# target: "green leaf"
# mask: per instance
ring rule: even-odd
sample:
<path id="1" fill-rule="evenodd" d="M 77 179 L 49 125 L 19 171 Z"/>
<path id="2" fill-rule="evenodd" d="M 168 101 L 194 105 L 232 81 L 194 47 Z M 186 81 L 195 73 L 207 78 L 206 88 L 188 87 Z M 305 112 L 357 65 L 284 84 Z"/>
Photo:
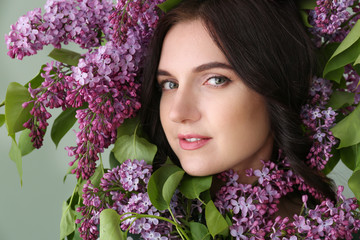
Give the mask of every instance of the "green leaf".
<path id="1" fill-rule="evenodd" d="M 130 136 L 134 134 L 136 130 L 137 134 L 136 135 L 140 136 L 139 131 L 139 127 L 138 129 L 139 124 L 139 120 L 138 117 L 134 117 L 136 118 L 127 119 L 118 127 L 117 132 L 117 136 L 119 137 L 123 135 L 127 135 Z"/>
<path id="2" fill-rule="evenodd" d="M 304 10 L 299 10 L 300 16 L 304 25 L 309 28 L 310 28 L 314 27 L 309 23 L 308 18 L 308 13 Z"/>
<path id="3" fill-rule="evenodd" d="M 304 9 L 306 10 L 313 9 L 317 6 L 316 1 L 317 0 L 298 0 L 296 3 L 299 9 Z"/>
<path id="4" fill-rule="evenodd" d="M 333 134 L 336 138 L 340 139 L 340 143 L 338 148 L 341 148 L 351 146 L 360 143 L 360 126 L 359 122 L 360 116 L 360 104 L 355 110 L 337 124 L 332 128 L 331 129 L 331 130 Z"/>
<path id="5" fill-rule="evenodd" d="M 329 80 L 336 81 L 334 82 L 340 83 L 342 77 L 344 73 L 344 69 L 346 68 L 343 67 L 339 67 L 339 68 L 334 70 L 330 72 L 326 75 L 326 78 Z"/>
<path id="6" fill-rule="evenodd" d="M 160 168 L 154 172 L 150 178 L 148 185 L 148 190 L 147 190 L 150 200 L 154 207 L 155 207 L 159 210 L 164 210 L 168 209 L 170 202 L 171 198 L 173 195 L 184 173 L 182 169 L 175 165 L 165 165 Z"/>
<path id="7" fill-rule="evenodd" d="M 35 148 L 33 145 L 32 141 L 31 143 L 31 138 L 29 135 L 31 131 L 30 129 L 26 129 L 22 131 L 18 143 L 19 148 L 21 151 L 21 155 L 24 156 L 32 152 Z"/>
<path id="8" fill-rule="evenodd" d="M 83 240 L 80 236 L 79 231 L 75 230 L 75 231 L 71 233 L 71 234 L 67 236 L 67 240 Z"/>
<path id="9" fill-rule="evenodd" d="M 0 114 L 0 128 L 5 122 L 5 115 L 4 114 Z"/>
<path id="10" fill-rule="evenodd" d="M 200 223 L 196 222 L 190 222 L 189 224 L 190 228 L 190 232 L 191 232 L 192 239 L 201 240 L 210 240 L 210 234 L 206 226 Z"/>
<path id="11" fill-rule="evenodd" d="M 358 21 L 346 37 L 341 43 L 332 56 L 326 65 L 323 74 L 325 78 L 339 82 L 340 78 L 335 79 L 331 72 L 336 71 L 348 64 L 356 61 L 360 53 L 360 21 Z"/>
<path id="12" fill-rule="evenodd" d="M 359 144 L 348 147 L 340 149 L 340 157 L 342 161 L 349 169 L 354 170 L 356 167 L 356 163 L 359 162 L 360 162 L 360 144 Z"/>
<path id="13" fill-rule="evenodd" d="M 100 214 L 100 240 L 125 240 L 126 238 L 126 234 L 120 230 L 120 217 L 116 211 L 112 209 L 104 209 Z"/>
<path id="14" fill-rule="evenodd" d="M 136 134 L 130 135 L 124 135 L 118 138 L 115 143 L 113 150 L 115 156 L 117 160 L 121 163 L 125 162 L 128 158 L 129 159 L 145 160 L 148 164 L 152 164 L 152 162 L 156 153 L 157 149 L 156 145 L 149 143 L 146 139 L 138 137 Z"/>
<path id="15" fill-rule="evenodd" d="M 201 193 L 209 189 L 210 189 L 212 182 L 212 176 L 198 177 L 194 177 L 187 174 L 186 173 L 183 179 L 179 188 L 180 192 L 187 198 L 190 199 L 194 199 L 199 198 Z"/>
<path id="16" fill-rule="evenodd" d="M 229 225 L 228 225 L 226 220 L 225 219 L 218 210 L 214 204 L 213 201 L 209 201 L 206 206 L 205 211 L 205 215 L 206 223 L 208 227 L 210 233 L 213 238 L 217 235 L 219 235 L 228 236 L 229 232 Z"/>
<path id="17" fill-rule="evenodd" d="M 18 146 L 15 140 L 13 139 L 12 138 L 12 143 L 9 154 L 10 159 L 15 162 L 18 172 L 20 179 L 20 183 L 22 187 L 22 177 L 23 173 L 22 166 L 22 160 L 21 151 Z"/>
<path id="18" fill-rule="evenodd" d="M 64 201 L 62 207 L 62 215 L 60 225 L 60 240 L 65 239 L 65 237 L 69 235 L 73 232 L 74 232 L 76 227 L 75 222 L 75 215 L 74 210 L 71 209 L 66 202 L 67 201 Z"/>
<path id="19" fill-rule="evenodd" d="M 157 5 L 162 11 L 166 13 L 167 12 L 174 8 L 175 7 L 180 3 L 183 1 L 181 0 L 168 0 L 162 3 Z"/>
<path id="20" fill-rule="evenodd" d="M 329 174 L 334 168 L 338 163 L 340 159 L 340 151 L 338 149 L 334 148 L 332 148 L 331 154 L 333 155 L 329 160 L 325 166 L 325 167 L 322 171 L 325 175 Z"/>
<path id="21" fill-rule="evenodd" d="M 203 192 L 202 192 L 200 196 L 200 200 L 201 198 L 206 205 L 210 200 L 211 202 L 211 195 L 210 190 L 208 190 Z"/>
<path id="22" fill-rule="evenodd" d="M 44 78 L 40 75 L 45 72 L 43 69 L 45 66 L 46 68 L 46 64 L 45 64 L 43 65 L 42 65 L 39 72 L 34 78 L 24 85 L 24 87 L 28 88 L 30 83 L 32 89 L 38 88 L 41 85 L 44 80 Z"/>
<path id="23" fill-rule="evenodd" d="M 162 193 L 163 197 L 169 207 L 170 203 L 175 191 L 179 184 L 185 172 L 181 169 L 180 170 L 180 167 L 178 171 L 172 173 L 166 180 L 163 186 Z"/>
<path id="24" fill-rule="evenodd" d="M 72 128 L 76 121 L 75 117 L 77 108 L 68 108 L 60 114 L 55 120 L 52 127 L 51 132 L 51 138 L 56 146 L 57 148 L 60 141 L 71 128 Z"/>
<path id="25" fill-rule="evenodd" d="M 354 93 L 339 91 L 334 91 L 331 95 L 331 97 L 327 105 L 328 106 L 333 108 L 334 109 L 338 109 L 344 106 L 351 105 L 354 103 L 355 94 Z"/>
<path id="26" fill-rule="evenodd" d="M 52 58 L 57 61 L 70 65 L 75 66 L 77 66 L 80 58 L 81 58 L 81 54 L 77 53 L 73 51 L 62 48 L 60 49 L 54 48 L 50 53 L 48 56 Z"/>
<path id="27" fill-rule="evenodd" d="M 360 64 L 360 54 L 355 61 L 353 65 L 354 66 Z"/>
<path id="28" fill-rule="evenodd" d="M 109 161 L 110 167 L 111 169 L 121 165 L 117 160 L 115 157 L 114 153 L 112 152 L 110 152 L 109 157 Z"/>
<path id="29" fill-rule="evenodd" d="M 360 169 L 356 171 L 355 171 L 349 179 L 348 182 L 349 187 L 352 191 L 357 199 L 360 201 Z"/>
<path id="30" fill-rule="evenodd" d="M 30 104 L 24 109 L 22 106 L 22 104 L 31 100 L 31 96 L 26 88 L 18 83 L 13 82 L 9 84 L 6 94 L 5 103 L 5 113 L 6 123 L 8 131 L 9 136 L 15 138 L 15 133 L 24 129 L 23 124 L 30 119 L 31 115 L 30 116 L 30 111 L 34 104 Z"/>

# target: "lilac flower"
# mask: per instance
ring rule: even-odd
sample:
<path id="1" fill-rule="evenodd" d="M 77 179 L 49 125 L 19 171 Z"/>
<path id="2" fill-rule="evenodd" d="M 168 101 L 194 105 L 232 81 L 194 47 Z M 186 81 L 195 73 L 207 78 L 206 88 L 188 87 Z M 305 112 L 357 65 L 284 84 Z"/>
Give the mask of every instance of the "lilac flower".
<path id="1" fill-rule="evenodd" d="M 48 125 L 47 121 L 51 116 L 51 115 L 46 108 L 57 108 L 61 107 L 65 110 L 66 104 L 65 100 L 67 91 L 68 91 L 67 78 L 70 73 L 68 65 L 57 62 L 50 62 L 52 63 L 47 63 L 43 70 L 44 71 L 41 75 L 44 79 L 40 87 L 33 89 L 30 83 L 29 84 L 28 90 L 33 100 L 30 101 L 23 104 L 23 107 L 27 107 L 30 103 L 34 104 L 32 109 L 29 113 L 33 116 L 22 126 L 31 130 L 30 136 L 33 143 L 34 147 L 39 148 L 42 146 L 43 138 L 45 134 L 46 129 Z"/>
<path id="2" fill-rule="evenodd" d="M 307 127 L 310 138 L 313 139 L 313 144 L 307 157 L 309 165 L 318 169 L 322 170 L 332 155 L 330 152 L 332 148 L 337 142 L 329 129 L 334 125 L 336 113 L 331 107 L 326 108 L 325 106 L 327 103 L 332 92 L 330 81 L 320 78 L 315 78 L 314 76 L 310 93 L 311 98 L 308 104 L 304 105 L 302 109 L 301 117 L 305 126 Z"/>
<path id="3" fill-rule="evenodd" d="M 140 232 L 144 230 L 146 231 L 150 230 L 151 226 L 149 223 L 147 223 L 145 218 L 141 218 L 136 221 L 135 222 L 132 227 L 132 230 L 134 234 L 139 234 L 142 233 Z"/>
<path id="4" fill-rule="evenodd" d="M 258 180 L 259 183 L 262 184 L 264 180 L 264 178 L 268 177 L 269 170 L 268 168 L 264 168 L 263 171 L 258 170 L 258 169 L 254 171 L 254 175 L 258 177 L 259 177 Z M 271 179 L 266 179 L 269 180 Z"/>
<path id="5" fill-rule="evenodd" d="M 120 45 L 123 43 L 127 42 L 127 40 L 132 34 L 137 33 L 141 33 L 141 38 L 146 40 L 144 41 L 148 41 L 157 22 L 159 17 L 156 11 L 156 6 L 165 0 L 156 0 L 152 1 L 148 0 L 143 1 L 137 0 L 132 1 L 122 0 L 118 0 L 115 11 L 111 14 L 110 21 L 114 27 L 113 39 Z M 128 46 L 134 46 L 136 49 L 136 45 L 130 45 Z"/>
<path id="6" fill-rule="evenodd" d="M 136 160 L 127 160 L 122 164 L 110 170 L 102 176 L 99 188 L 94 187 L 92 183 L 88 180 L 83 189 L 83 206 L 76 210 L 82 213 L 83 218 L 77 220 L 77 223 L 81 223 L 79 230 L 81 236 L 85 239 L 97 239 L 98 235 L 97 226 L 99 224 L 98 217 L 101 211 L 106 208 L 114 209 L 119 214 L 124 214 L 122 222 L 120 226 L 124 231 L 128 229 L 131 234 L 141 234 L 142 239 L 167 239 L 167 235 L 172 231 L 172 227 L 167 222 L 159 221 L 158 219 L 146 217 L 137 219 L 132 213 L 160 216 L 160 212 L 151 204 L 149 197 L 146 191 L 149 178 L 152 171 L 152 166 L 147 164 L 144 160 L 140 161 Z M 122 178 L 127 174 L 133 179 L 127 179 L 133 182 L 136 178 L 138 186 L 136 191 L 134 186 L 131 191 Z M 170 217 L 169 213 L 162 213 L 162 217 Z M 128 218 L 127 221 L 123 219 Z"/>
<path id="7" fill-rule="evenodd" d="M 9 49 L 8 54 L 11 58 L 17 57 L 20 61 L 25 56 L 36 54 L 38 50 L 43 49 L 43 42 L 46 41 L 45 36 L 42 32 L 37 29 L 38 26 L 42 24 L 41 8 L 37 8 L 32 11 L 30 11 L 25 15 L 19 18 L 18 22 L 11 26 L 11 30 L 9 34 L 5 35 L 5 39 L 8 49 Z"/>
<path id="8" fill-rule="evenodd" d="M 354 0 L 339 0 L 335 1 L 329 0 L 318 0 L 314 11 L 311 12 L 311 16 L 316 25 L 317 31 L 318 31 L 324 34 L 329 34 L 329 35 L 333 34 L 340 29 L 340 25 L 344 22 L 349 18 L 350 14 L 346 9 L 353 4 Z"/>
<path id="9" fill-rule="evenodd" d="M 88 109 L 78 110 L 76 117 L 77 117 L 81 130 L 77 135 L 77 146 L 68 148 L 70 155 L 75 155 L 75 161 L 79 160 L 78 168 L 74 170 L 78 176 L 87 179 L 93 174 L 95 163 L 98 159 L 97 154 L 101 152 L 111 144 L 115 142 L 117 134 L 117 128 L 123 123 L 125 119 L 133 117 L 140 107 L 139 98 L 138 94 L 140 86 L 137 76 L 138 67 L 141 63 L 136 61 L 132 64 L 136 66 L 131 73 L 127 67 L 127 72 L 121 72 L 121 59 L 128 53 L 123 47 L 119 47 L 109 41 L 107 44 L 90 53 L 86 54 L 84 59 L 79 61 L 78 66 L 72 68 L 73 73 L 71 77 L 72 90 L 67 93 L 66 101 L 76 106 L 79 104 L 88 103 Z M 90 148 L 84 146 L 91 146 L 91 153 L 87 150 Z M 135 54 L 142 54 L 138 52 Z"/>
<path id="10" fill-rule="evenodd" d="M 151 232 L 147 232 L 142 235 L 143 236 L 145 240 L 166 240 L 169 238 L 165 237 L 162 237 L 160 233 L 153 231 L 149 231 Z"/>
<path id="11" fill-rule="evenodd" d="M 239 225 L 234 225 L 230 227 L 230 232 L 231 236 L 235 237 L 236 239 L 237 240 L 241 240 L 239 239 L 246 240 L 249 238 L 244 235 L 244 230 L 243 226 Z"/>
<path id="12" fill-rule="evenodd" d="M 9 50 L 8 55 L 13 58 L 17 57 L 20 61 L 24 56 L 29 56 L 35 54 L 45 46 L 51 44 L 56 48 L 60 48 L 62 43 L 66 44 L 70 41 L 77 43 L 83 48 L 90 49 L 93 47 L 98 47 L 103 39 L 103 37 L 99 37 L 99 32 L 103 32 L 109 41 L 112 34 L 112 30 L 108 19 L 112 11 L 112 0 L 88 0 L 84 1 L 80 0 L 48 0 L 44 7 L 45 11 L 43 17 L 40 8 L 34 10 L 19 18 L 18 22 L 11 26 L 11 30 L 9 34 L 5 36 L 7 46 Z"/>
<path id="13" fill-rule="evenodd" d="M 301 216 L 294 215 L 296 216 L 294 216 L 295 222 L 293 223 L 297 229 L 299 233 L 307 232 L 307 231 L 311 230 L 310 221 L 305 219 L 305 217 Z"/>

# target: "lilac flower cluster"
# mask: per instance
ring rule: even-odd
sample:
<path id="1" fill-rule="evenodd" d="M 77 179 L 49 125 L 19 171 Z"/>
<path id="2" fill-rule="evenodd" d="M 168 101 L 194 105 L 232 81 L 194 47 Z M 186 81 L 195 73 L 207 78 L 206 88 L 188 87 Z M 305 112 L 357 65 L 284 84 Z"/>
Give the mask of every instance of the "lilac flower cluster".
<path id="1" fill-rule="evenodd" d="M 76 158 L 69 164 L 72 165 L 77 161 L 77 166 L 73 171 L 79 178 L 88 179 L 94 173 L 97 161 L 101 152 L 116 140 L 118 127 L 122 124 L 125 119 L 133 117 L 140 107 L 139 99 L 142 65 L 148 43 L 159 17 L 156 5 L 165 0 L 149 1 L 119 1 L 115 9 L 111 0 L 48 0 L 45 6 L 45 14 L 41 16 L 41 10 L 37 9 L 20 18 L 18 22 L 12 26 L 12 30 L 6 37 L 10 57 L 21 59 L 25 56 L 34 54 L 45 45 L 51 44 L 60 49 L 62 43 L 74 42 L 89 51 L 79 60 L 78 65 L 66 70 L 66 74 L 55 70 L 50 74 L 46 69 L 45 84 L 41 88 L 33 89 L 29 88 L 35 103 L 32 113 L 34 117 L 24 125 L 31 130 L 31 135 L 35 146 L 40 148 L 47 124 L 47 119 L 52 116 L 47 112 L 46 107 L 78 108 L 76 116 L 78 120 L 80 131 L 76 133 L 77 138 L 76 146 L 67 147 L 68 155 Z M 118 34 L 121 28 L 127 28 L 119 42 Z M 55 88 L 50 79 L 61 79 L 65 81 L 57 81 Z M 101 44 L 104 37 L 109 40 L 103 47 Z M 46 67 L 51 70 L 52 65 Z"/>
<path id="2" fill-rule="evenodd" d="M 140 106 L 138 93 L 140 86 L 137 73 L 141 61 L 139 49 L 133 51 L 131 47 L 138 46 L 127 43 L 121 46 L 116 46 L 113 42 L 109 41 L 105 46 L 102 46 L 92 52 L 85 55 L 85 58 L 80 59 L 78 66 L 72 68 L 73 73 L 68 83 L 72 86 L 72 90 L 68 92 L 66 99 L 69 105 L 73 107 L 78 107 L 87 102 L 88 107 L 77 111 L 76 117 L 78 120 L 80 130 L 77 134 L 77 146 L 67 148 L 70 156 L 76 156 L 71 164 L 78 160 L 78 166 L 74 171 L 78 176 L 87 179 L 92 175 L 96 167 L 95 163 L 98 158 L 98 153 L 100 153 L 111 144 L 115 142 L 117 135 L 117 128 L 122 124 L 125 119 L 133 117 Z"/>
<path id="3" fill-rule="evenodd" d="M 97 239 L 99 233 L 97 229 L 99 222 L 99 216 L 102 210 L 106 208 L 111 208 L 118 212 L 118 214 L 123 215 L 122 220 L 121 227 L 124 231 L 128 229 L 131 234 L 141 234 L 142 239 L 158 239 L 165 240 L 172 230 L 171 225 L 163 221 L 160 221 L 156 218 L 145 217 L 137 219 L 133 213 L 160 216 L 160 212 L 151 204 L 149 197 L 146 191 L 148 182 L 152 172 L 152 166 L 145 163 L 145 161 L 132 160 L 128 160 L 119 166 L 110 170 L 103 175 L 99 188 L 95 188 L 90 181 L 84 185 L 83 192 L 83 206 L 76 210 L 82 214 L 83 218 L 75 221 L 82 224 L 79 229 L 80 234 L 83 239 Z M 161 215 L 168 217 L 165 212 Z"/>
<path id="4" fill-rule="evenodd" d="M 336 112 L 330 107 L 325 107 L 332 92 L 332 84 L 326 79 L 314 77 L 310 91 L 310 96 L 311 98 L 309 103 L 303 106 L 301 114 L 302 120 L 308 131 L 309 137 L 313 140 L 313 144 L 307 157 L 309 165 L 320 170 L 324 169 L 325 165 L 332 156 L 331 151 L 332 148 L 337 142 L 330 129 L 335 123 Z"/>
<path id="5" fill-rule="evenodd" d="M 360 17 L 357 13 L 359 12 L 359 6 L 356 4 L 354 4 L 354 0 L 318 0 L 315 9 L 309 12 L 309 22 L 314 27 L 310 29 L 310 32 L 313 33 L 318 46 L 321 46 L 322 39 L 326 41 L 341 42 L 345 38 L 352 27 L 357 21 Z M 347 26 L 345 27 L 341 26 L 347 21 Z"/>
<path id="6" fill-rule="evenodd" d="M 335 1 L 331 0 L 317 0 L 316 3 L 317 5 L 312 13 L 312 17 L 319 31 L 326 34 L 330 35 L 334 33 L 340 29 L 341 24 L 349 18 L 350 14 L 346 9 L 350 6 L 354 4 L 354 0 L 339 0 Z"/>
<path id="7" fill-rule="evenodd" d="M 258 185 L 243 184 L 237 183 L 238 175 L 230 170 L 219 175 L 220 179 L 225 180 L 226 183 L 217 194 L 215 204 L 222 213 L 227 215 L 233 219 L 233 224 L 230 228 L 230 233 L 234 238 L 246 240 L 265 239 L 288 239 L 292 240 L 303 239 L 351 239 L 351 234 L 360 230 L 360 214 L 357 210 L 358 205 L 355 198 L 349 199 L 345 199 L 342 195 L 343 188 L 339 188 L 337 195 L 339 200 L 336 204 L 327 199 L 323 200 L 313 210 L 307 207 L 307 195 L 303 195 L 304 209 L 302 215 L 294 215 L 294 222 L 287 217 L 276 216 L 280 199 L 297 188 L 299 191 L 308 192 L 320 201 L 320 196 L 312 193 L 312 189 L 308 186 L 290 170 L 285 158 L 282 163 L 278 164 L 271 162 L 264 162 L 264 167 L 260 170 L 249 170 L 246 175 L 250 177 L 254 176 L 258 177 Z"/>
<path id="8" fill-rule="evenodd" d="M 8 55 L 13 58 L 17 58 L 21 60 L 24 56 L 34 55 L 45 46 L 51 44 L 56 48 L 60 48 L 62 43 L 66 44 L 70 41 L 74 42 L 87 49 L 99 46 L 103 38 L 101 33 L 104 32 L 105 38 L 110 39 L 112 32 L 108 18 L 112 11 L 113 6 L 111 0 L 48 0 L 44 8 L 46 13 L 42 16 L 40 7 L 19 18 L 15 24 L 11 26 L 11 31 L 5 37 L 6 43 L 9 50 Z"/>
<path id="9" fill-rule="evenodd" d="M 40 87 L 33 89 L 30 83 L 28 89 L 33 100 L 23 103 L 23 108 L 27 107 L 30 103 L 34 104 L 32 109 L 29 113 L 33 116 L 22 126 L 31 130 L 30 137 L 32 137 L 32 140 L 34 147 L 39 148 L 42 146 L 44 134 L 48 125 L 47 120 L 52 116 L 45 108 L 57 108 L 61 107 L 65 110 L 66 104 L 65 100 L 67 88 L 67 79 L 71 73 L 69 66 L 65 64 L 58 62 L 52 62 L 47 64 L 42 70 L 44 71 L 41 75 L 44 79 Z"/>
<path id="10" fill-rule="evenodd" d="M 111 16 L 110 22 L 115 30 L 113 40 L 106 43 L 106 45 L 86 54 L 84 59 L 80 59 L 78 66 L 72 69 L 73 73 L 71 83 L 74 87 L 67 97 L 70 106 L 77 107 L 81 106 L 85 101 L 89 104 L 87 109 L 78 111 L 77 117 L 80 124 L 80 132 L 77 133 L 77 146 L 67 148 L 70 156 L 75 156 L 74 160 L 71 164 L 78 160 L 78 165 L 74 172 L 77 176 L 87 179 L 92 175 L 96 167 L 95 161 L 99 160 L 97 155 L 116 140 L 117 128 L 123 123 L 124 119 L 133 117 L 140 106 L 138 94 L 141 80 L 139 78 L 148 43 L 158 19 L 156 5 L 164 0 L 159 1 L 119 1 L 115 11 Z M 126 37 L 122 38 L 122 41 L 117 41 L 116 29 L 120 26 L 126 26 Z M 126 24 L 121 22 L 119 18 L 129 18 L 131 19 Z"/>
<path id="11" fill-rule="evenodd" d="M 166 0 L 131 0 L 133 1 L 125 0 L 118 0 L 115 11 L 111 14 L 110 21 L 113 25 L 114 32 L 113 33 L 113 41 L 117 42 L 120 45 L 128 41 L 128 38 L 135 38 L 131 35 L 136 35 L 138 39 L 142 39 L 146 43 L 151 37 L 154 29 L 156 25 L 159 18 L 159 13 L 157 10 L 156 6 Z"/>
<path id="12" fill-rule="evenodd" d="M 241 184 L 236 181 L 239 177 L 236 172 L 231 170 L 220 174 L 221 179 L 226 181 L 226 185 L 222 187 L 216 196 L 215 206 L 224 214 L 230 213 L 233 220 L 233 224 L 230 228 L 231 235 L 237 239 L 253 239 L 264 239 L 267 233 L 271 232 L 273 223 L 271 218 L 278 210 L 279 199 L 284 195 L 293 191 L 292 171 L 285 172 L 284 170 L 280 170 L 274 162 L 264 162 L 264 166 L 262 170 L 248 171 L 247 176 L 257 176 L 259 185 L 255 186 L 248 184 Z"/>
<path id="13" fill-rule="evenodd" d="M 291 224 L 296 228 L 292 230 L 293 234 L 299 237 L 296 239 L 324 239 L 328 240 L 347 239 L 353 239 L 352 234 L 360 229 L 360 213 L 357 211 L 358 205 L 355 198 L 346 199 L 342 194 L 344 187 L 339 185 L 337 193 L 337 202 L 336 204 L 329 200 L 323 201 L 313 209 L 307 209 L 307 195 L 303 196 L 303 200 L 305 208 L 304 216 L 294 215 L 294 222 Z"/>

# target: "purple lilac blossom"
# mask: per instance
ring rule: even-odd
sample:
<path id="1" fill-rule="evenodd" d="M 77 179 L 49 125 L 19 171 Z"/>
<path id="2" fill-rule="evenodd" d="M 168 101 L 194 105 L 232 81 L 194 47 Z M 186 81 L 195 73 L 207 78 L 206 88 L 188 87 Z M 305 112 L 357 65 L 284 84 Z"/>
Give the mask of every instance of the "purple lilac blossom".
<path id="1" fill-rule="evenodd" d="M 140 84 L 137 78 L 137 72 L 141 63 L 140 53 L 136 52 L 132 55 L 126 46 L 117 46 L 111 41 L 92 52 L 85 55 L 85 58 L 80 60 L 78 66 L 72 68 L 73 74 L 71 75 L 70 84 L 74 87 L 67 93 L 66 101 L 74 107 L 78 107 L 87 102 L 88 106 L 86 109 L 77 110 L 76 117 L 78 120 L 80 130 L 77 134 L 77 146 L 67 148 L 69 155 L 75 157 L 71 164 L 78 160 L 78 166 L 74 171 L 78 176 L 87 179 L 93 174 L 96 167 L 97 155 L 110 145 L 115 142 L 117 135 L 117 128 L 123 123 L 125 119 L 133 117 L 140 107 L 138 92 L 140 88 Z"/>
<path id="2" fill-rule="evenodd" d="M 34 104 L 32 109 L 29 113 L 33 116 L 22 126 L 31 130 L 30 134 L 34 147 L 39 148 L 42 146 L 43 140 L 47 126 L 48 126 L 47 120 L 52 116 L 45 108 L 50 108 L 50 109 L 62 107 L 64 111 L 66 107 L 65 97 L 66 99 L 66 93 L 68 89 L 67 84 L 67 79 L 70 73 L 70 68 L 65 64 L 58 62 L 50 62 L 42 69 L 44 72 L 40 74 L 44 80 L 39 88 L 32 89 L 30 82 L 29 85 L 28 90 L 33 100 L 23 103 L 23 108 L 27 107 L 30 103 Z"/>
<path id="3" fill-rule="evenodd" d="M 24 56 L 34 54 L 45 45 L 52 44 L 56 47 L 61 47 L 61 43 L 72 41 L 89 50 L 69 72 L 52 78 L 66 79 L 61 84 L 57 83 L 57 89 L 52 88 L 50 83 L 40 89 L 29 89 L 30 93 L 36 98 L 35 106 L 32 112 L 33 116 L 25 126 L 31 130 L 31 135 L 35 146 L 40 148 L 47 124 L 47 119 L 51 116 L 46 110 L 50 101 L 52 106 L 66 108 L 71 107 L 76 108 L 83 107 L 76 112 L 80 130 L 76 134 L 76 146 L 67 147 L 69 156 L 76 157 L 69 165 L 73 165 L 77 160 L 78 164 L 73 171 L 79 178 L 88 179 L 95 171 L 98 154 L 104 151 L 109 145 L 114 143 L 117 137 L 117 129 L 125 119 L 133 117 L 140 107 L 139 96 L 142 66 L 146 48 L 158 19 L 156 4 L 163 2 L 163 0 L 153 1 L 118 1 L 116 13 L 112 11 L 113 6 L 111 0 L 49 0 L 45 6 L 45 13 L 42 18 L 40 8 L 30 12 L 25 16 L 20 18 L 19 22 L 12 26 L 13 30 L 6 38 L 9 49 L 9 55 L 20 59 Z M 112 29 L 119 30 L 121 16 L 130 18 L 121 41 L 117 40 Z M 108 41 L 104 46 L 100 46 L 103 38 L 102 33 Z M 125 5 L 127 12 L 121 11 Z M 24 41 L 27 48 L 22 47 Z"/>
<path id="4" fill-rule="evenodd" d="M 304 124 L 307 128 L 308 134 L 313 143 L 307 158 L 309 165 L 320 170 L 324 169 L 326 164 L 332 156 L 331 151 L 332 147 L 337 143 L 337 141 L 329 129 L 334 126 L 336 113 L 331 107 L 325 107 L 329 99 L 332 92 L 332 85 L 329 80 L 321 78 L 314 77 L 310 91 L 310 99 L 309 103 L 305 104 L 302 109 L 301 116 Z"/>
<path id="5" fill-rule="evenodd" d="M 112 23 L 114 31 L 113 34 L 113 41 L 121 45 L 127 42 L 132 33 L 139 33 L 140 38 L 148 40 L 151 38 L 153 31 L 156 25 L 159 18 L 158 12 L 156 12 L 156 6 L 166 0 L 135 0 L 131 1 L 125 0 L 118 0 L 116 5 L 115 10 L 110 17 L 110 22 Z"/>
<path id="6" fill-rule="evenodd" d="M 122 164 L 110 170 L 102 176 L 99 188 L 95 188 L 90 181 L 84 185 L 83 192 L 83 206 L 76 210 L 82 214 L 83 218 L 77 220 L 77 224 L 81 223 L 79 230 L 80 234 L 83 239 L 97 239 L 99 232 L 96 230 L 99 223 L 99 213 L 106 208 L 112 208 L 120 214 L 124 214 L 123 218 L 134 216 L 126 213 L 148 214 L 146 215 L 160 216 L 160 213 L 151 203 L 147 193 L 147 184 L 152 172 L 152 166 L 147 164 L 144 160 L 127 160 Z M 137 219 L 131 218 L 124 220 L 121 224 L 121 229 L 125 231 L 129 228 L 129 232 L 133 234 L 140 234 L 143 239 L 154 239 L 154 237 L 164 240 L 168 239 L 168 237 L 172 229 L 171 225 L 166 222 L 153 218 L 146 217 Z M 161 216 L 170 217 L 170 215 L 162 212 Z"/>
<path id="7" fill-rule="evenodd" d="M 335 203 L 319 195 L 314 193 L 312 188 L 306 185 L 303 180 L 293 173 L 286 162 L 286 158 L 277 165 L 271 162 L 263 162 L 264 166 L 262 170 L 257 171 L 256 175 L 264 177 L 262 183 L 258 182 L 255 186 L 243 184 L 232 185 L 226 183 L 234 182 L 230 179 L 237 175 L 232 171 L 228 171 L 220 174 L 219 179 L 227 181 L 217 194 L 215 203 L 219 210 L 233 219 L 233 224 L 230 228 L 230 234 L 236 239 L 289 239 L 293 240 L 300 239 L 353 239 L 351 234 L 360 230 L 360 214 L 357 209 L 358 206 L 355 198 L 346 199 L 342 194 L 343 187 L 339 187 L 337 194 L 338 201 Z M 294 214 L 292 222 L 288 217 L 274 216 L 277 210 L 277 206 L 280 198 L 290 192 L 295 188 L 316 198 L 321 203 L 313 209 L 307 208 L 308 195 L 304 195 L 302 199 L 304 203 L 304 208 L 303 215 Z M 255 171 L 248 171 L 249 176 L 254 176 Z M 266 187 L 270 187 L 273 191 L 264 191 Z M 247 198 L 249 204 L 244 204 Z M 234 195 L 234 187 L 237 191 Z M 275 195 L 271 198 L 270 199 L 270 195 Z"/>
<path id="8" fill-rule="evenodd" d="M 40 7 L 19 18 L 15 24 L 11 26 L 11 30 L 5 38 L 8 49 L 8 55 L 13 58 L 17 58 L 21 60 L 24 56 L 34 55 L 45 46 L 51 44 L 57 48 L 61 48 L 61 43 L 67 44 L 71 41 L 79 45 L 83 48 L 89 49 L 93 47 L 98 47 L 104 38 L 109 40 L 113 33 L 108 19 L 112 11 L 113 4 L 111 0 L 48 0 L 44 7 L 46 13 L 42 16 Z M 104 33 L 104 37 L 101 34 Z"/>
<path id="9" fill-rule="evenodd" d="M 323 43 L 328 41 L 333 42 L 340 42 L 344 40 L 344 39 L 360 17 L 357 13 L 360 11 L 360 7 L 351 0 L 318 0 L 315 9 L 309 12 L 309 22 L 313 27 L 309 29 L 313 35 L 313 39 L 319 48 Z M 346 27 L 342 25 L 346 23 Z"/>
<path id="10" fill-rule="evenodd" d="M 74 171 L 78 176 L 87 179 L 93 174 L 96 167 L 97 154 L 100 153 L 111 144 L 115 142 L 117 135 L 117 128 L 123 123 L 124 119 L 130 118 L 134 116 L 140 107 L 139 98 L 138 94 L 141 80 L 140 77 L 141 68 L 145 54 L 146 48 L 158 19 L 156 4 L 164 1 L 119 1 L 110 19 L 114 32 L 112 39 L 106 45 L 86 54 L 84 59 L 80 60 L 78 66 L 73 68 L 73 90 L 68 94 L 67 99 L 74 108 L 80 106 L 86 101 L 89 105 L 88 110 L 79 110 L 78 117 L 81 131 L 77 135 L 77 146 L 67 148 L 70 155 L 75 156 L 75 160 L 70 163 L 71 164 L 78 160 L 78 166 Z M 126 29 L 120 29 L 124 34 L 120 41 L 118 41 L 118 27 L 126 25 Z M 125 19 L 130 16 L 129 23 L 121 22 Z M 91 146 L 91 153 L 87 150 L 89 145 Z M 124 12 L 124 6 L 127 10 Z"/>

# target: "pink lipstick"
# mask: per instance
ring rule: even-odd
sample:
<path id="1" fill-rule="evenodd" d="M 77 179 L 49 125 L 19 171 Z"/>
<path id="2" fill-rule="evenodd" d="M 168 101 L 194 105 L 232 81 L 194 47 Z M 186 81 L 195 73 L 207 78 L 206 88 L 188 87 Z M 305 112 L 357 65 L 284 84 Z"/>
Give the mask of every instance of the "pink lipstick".
<path id="1" fill-rule="evenodd" d="M 190 134 L 184 135 L 179 134 L 178 136 L 180 147 L 184 150 L 195 150 L 200 148 L 207 144 L 211 139 L 210 137 L 203 136 L 194 134 Z"/>

